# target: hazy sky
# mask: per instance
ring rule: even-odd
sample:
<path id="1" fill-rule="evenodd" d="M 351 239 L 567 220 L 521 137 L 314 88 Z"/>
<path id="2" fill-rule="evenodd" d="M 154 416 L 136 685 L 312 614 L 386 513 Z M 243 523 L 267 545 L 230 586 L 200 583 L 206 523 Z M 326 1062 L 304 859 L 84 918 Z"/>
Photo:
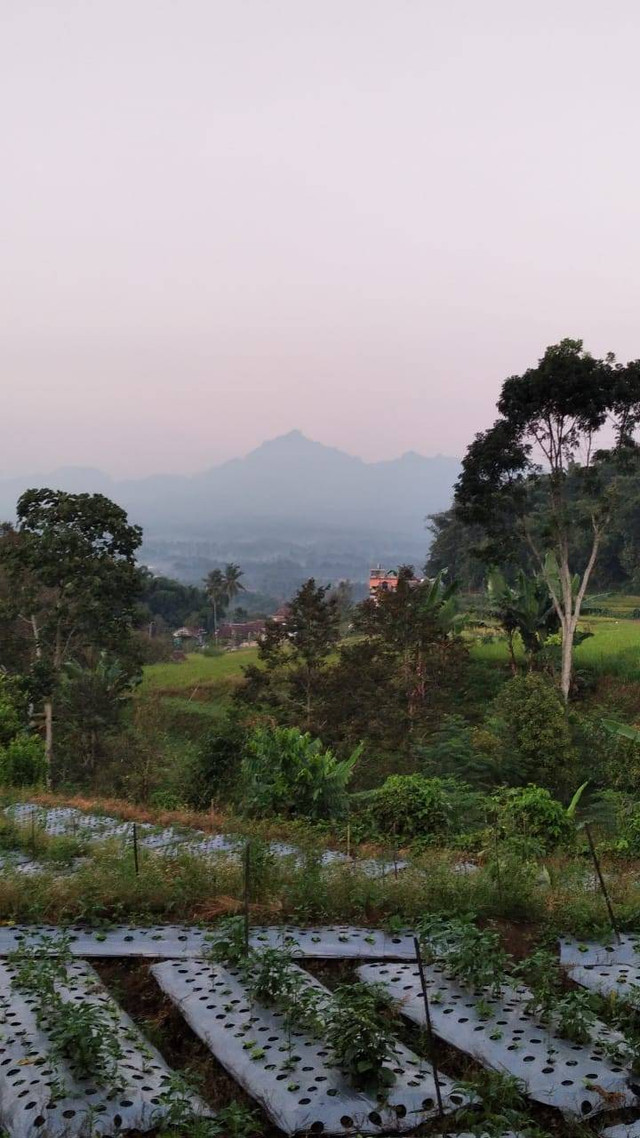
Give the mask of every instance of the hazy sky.
<path id="1" fill-rule="evenodd" d="M 566 335 L 581 336 L 595 353 L 613 349 L 621 359 L 640 357 L 640 146 L 640 4 L 633 0 L 171 0 L 0 0 L 0 471 L 45 470 L 60 464 L 98 465 L 117 475 L 204 468 L 293 428 L 372 460 L 412 450 L 461 454 L 472 433 L 490 423 L 501 379 L 534 363 L 546 345 Z"/>

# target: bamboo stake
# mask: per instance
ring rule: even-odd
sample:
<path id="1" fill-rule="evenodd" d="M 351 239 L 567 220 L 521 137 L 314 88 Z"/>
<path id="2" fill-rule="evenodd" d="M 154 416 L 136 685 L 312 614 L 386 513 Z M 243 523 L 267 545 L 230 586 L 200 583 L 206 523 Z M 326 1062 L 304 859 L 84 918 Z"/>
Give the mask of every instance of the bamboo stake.
<path id="1" fill-rule="evenodd" d="M 614 914 L 612 906 L 603 876 L 595 848 L 589 825 L 585 823 L 585 829 L 591 854 L 599 883 L 606 904 L 611 926 L 619 942 L 620 940 L 620 932 Z"/>
<path id="2" fill-rule="evenodd" d="M 414 937 L 414 946 L 420 981 L 424 1006 L 431 1065 L 436 1091 L 438 1110 L 441 1119 L 444 1120 L 444 1110 L 440 1086 L 434 1037 L 432 1027 L 426 980 L 420 946 L 418 938 Z"/>

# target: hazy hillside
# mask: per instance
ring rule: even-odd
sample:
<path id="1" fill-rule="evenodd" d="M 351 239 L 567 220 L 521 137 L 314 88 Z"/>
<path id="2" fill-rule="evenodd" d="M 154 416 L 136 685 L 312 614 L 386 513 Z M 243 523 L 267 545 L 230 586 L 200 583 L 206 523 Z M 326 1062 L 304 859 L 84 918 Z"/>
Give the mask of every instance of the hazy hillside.
<path id="1" fill-rule="evenodd" d="M 264 443 L 244 458 L 232 460 L 194 476 L 158 475 L 142 479 L 115 481 L 99 470 L 67 467 L 46 474 L 0 479 L 0 517 L 12 518 L 17 497 L 27 486 L 48 485 L 72 491 L 101 491 L 120 503 L 145 530 L 144 558 L 156 568 L 188 580 L 198 580 L 213 561 L 240 560 L 253 587 L 287 590 L 293 580 L 312 573 L 324 579 L 347 577 L 364 580 L 370 560 L 423 562 L 426 550 L 425 515 L 448 506 L 459 465 L 456 459 L 440 456 L 429 458 L 411 452 L 393 461 L 370 463 L 305 438 L 298 430 Z"/>

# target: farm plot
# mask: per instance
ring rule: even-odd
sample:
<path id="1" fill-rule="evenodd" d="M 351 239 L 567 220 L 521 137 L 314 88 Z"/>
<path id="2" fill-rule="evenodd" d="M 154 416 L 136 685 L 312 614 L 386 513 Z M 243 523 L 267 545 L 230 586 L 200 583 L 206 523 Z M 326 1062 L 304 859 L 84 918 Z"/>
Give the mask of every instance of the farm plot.
<path id="1" fill-rule="evenodd" d="M 505 988 L 498 997 L 488 989 L 472 991 L 462 987 L 448 976 L 444 964 L 424 966 L 433 1028 L 436 1035 L 486 1066 L 504 1072 L 520 1080 L 533 1100 L 584 1118 L 609 1110 L 638 1104 L 638 1099 L 630 1087 L 626 1070 L 605 1058 L 604 1044 L 624 1046 L 624 1038 L 600 1022 L 592 1030 L 590 1044 L 569 1043 L 534 1018 L 526 1009 L 530 993 L 523 987 Z M 358 969 L 359 977 L 370 983 L 383 983 L 391 995 L 402 1004 L 402 1014 L 419 1025 L 425 1025 L 425 1008 L 417 965 L 409 964 L 365 965 Z"/>
<path id="2" fill-rule="evenodd" d="M 605 944 L 579 942 L 570 938 L 562 938 L 560 944 L 560 958 L 562 966 L 573 981 L 583 987 L 604 996 L 615 996 L 634 1006 L 640 1006 L 640 942 L 637 936 L 622 934 Z"/>
<path id="3" fill-rule="evenodd" d="M 388 1071 L 395 1079 L 383 1100 L 354 1086 L 345 1071 L 332 1064 L 328 1047 L 311 1035 L 286 1024 L 284 1011 L 265 1007 L 252 1000 L 237 969 L 189 962 L 168 961 L 152 966 L 152 973 L 163 991 L 172 1000 L 197 1035 L 205 1042 L 217 1059 L 287 1134 L 304 1131 L 340 1134 L 361 1130 L 368 1133 L 409 1131 L 438 1112 L 437 1093 L 430 1065 L 397 1042 Z M 441 1075 L 439 1080 L 444 1109 L 450 1113 L 465 1103 L 465 1097 L 447 1077 Z M 332 994 L 312 977 L 303 973 L 306 985 L 315 989 L 328 1002 Z"/>
<path id="4" fill-rule="evenodd" d="M 168 1111 L 163 1099 L 172 1084 L 172 1074 L 159 1053 L 146 1041 L 129 1018 L 108 995 L 90 964 L 75 961 L 58 967 L 50 999 L 45 1003 L 37 989 L 36 970 L 43 967 L 33 958 L 29 983 L 23 981 L 19 964 L 0 964 L 0 998 L 3 1026 L 0 1042 L 0 1123 L 11 1138 L 63 1138 L 89 1134 L 106 1135 L 129 1129 L 147 1130 L 160 1123 Z M 194 1113 L 211 1114 L 203 1103 L 191 1096 Z M 90 1038 L 95 1045 L 91 1053 Z"/>
<path id="5" fill-rule="evenodd" d="M 612 964 L 608 966 L 593 965 L 583 965 L 567 966 L 567 973 L 572 981 L 585 988 L 604 996 L 613 995 L 634 1006 L 640 1006 L 640 968 L 625 964 Z"/>
<path id="6" fill-rule="evenodd" d="M 609 965 L 613 964 L 640 965 L 640 937 L 623 933 L 618 937 L 612 936 L 611 940 L 605 944 L 593 942 L 582 942 L 573 938 L 565 937 L 560 938 L 560 962 L 565 967 L 572 967 L 580 965 Z"/>
<path id="7" fill-rule="evenodd" d="M 29 802 L 13 804 L 5 808 L 4 813 L 18 825 L 36 827 L 51 837 L 71 836 L 95 843 L 116 840 L 132 843 L 134 839 L 134 824 L 111 816 L 85 813 L 75 807 L 63 806 L 47 808 Z M 221 834 L 209 835 L 199 830 L 178 830 L 171 826 L 160 827 L 147 823 L 137 823 L 135 830 L 137 844 L 141 848 L 171 856 L 184 852 L 196 857 L 207 857 L 223 854 L 240 858 L 246 842 L 238 836 Z M 396 875 L 408 865 L 404 860 L 385 861 L 371 858 L 355 859 L 340 851 L 326 850 L 320 854 L 320 864 L 325 867 L 341 864 L 352 864 L 365 874 L 372 877 Z M 267 844 L 271 852 L 276 857 L 295 859 L 299 865 L 304 860 L 301 851 L 288 843 L 274 841 Z M 20 861 L 21 872 L 39 871 L 42 867 L 32 862 L 36 868 L 26 869 L 26 862 Z"/>
<path id="8" fill-rule="evenodd" d="M 294 926 L 255 926 L 250 932 L 250 948 L 280 948 L 286 942 L 293 954 L 301 958 L 373 960 L 413 960 L 415 954 L 412 933 L 388 934 L 381 930 L 352 926 L 301 928 Z M 76 926 L 65 929 L 66 950 L 75 957 L 141 957 L 181 959 L 200 959 L 208 956 L 219 934 L 214 930 L 184 925 L 136 926 L 120 925 L 98 930 Z M 57 952 L 56 935 L 64 931 L 54 926 L 0 926 L 0 956 L 7 956 L 21 948 L 32 946 L 40 948 L 44 954 Z"/>

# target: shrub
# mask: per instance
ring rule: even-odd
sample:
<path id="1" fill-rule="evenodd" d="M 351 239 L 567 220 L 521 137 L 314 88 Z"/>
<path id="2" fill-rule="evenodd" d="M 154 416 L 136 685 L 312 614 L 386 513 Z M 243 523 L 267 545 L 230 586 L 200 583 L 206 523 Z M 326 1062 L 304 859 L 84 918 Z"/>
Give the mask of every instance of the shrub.
<path id="1" fill-rule="evenodd" d="M 505 836 L 528 838 L 536 840 L 544 852 L 569 843 L 575 834 L 575 828 L 561 803 L 554 799 L 546 788 L 531 784 L 523 788 L 506 789 L 497 793 L 493 799 L 497 809 L 497 821 Z"/>
<path id="2" fill-rule="evenodd" d="M 355 1087 L 372 1087 L 380 1092 L 395 1082 L 395 1073 L 391 1068 L 396 1065 L 396 1043 L 397 1013 L 394 1003 L 382 984 L 353 983 L 339 986 L 334 993 L 333 1006 L 325 1032 L 333 1064 L 347 1071 Z"/>
<path id="3" fill-rule="evenodd" d="M 0 682 L 0 745 L 7 745 L 20 729 L 21 724 L 18 710 L 13 700 L 11 699 L 7 684 Z"/>
<path id="4" fill-rule="evenodd" d="M 212 801 L 223 799 L 229 795 L 240 772 L 240 760 L 247 736 L 247 730 L 238 712 L 234 708 L 202 738 L 192 763 L 186 795 L 190 804 L 198 808 L 208 808 Z"/>
<path id="5" fill-rule="evenodd" d="M 454 827 L 457 818 L 463 813 L 463 800 L 475 797 L 466 785 L 454 779 L 429 778 L 419 774 L 389 776 L 381 787 L 366 796 L 366 811 L 375 829 L 384 833 L 394 833 L 403 838 L 438 838 Z"/>
<path id="6" fill-rule="evenodd" d="M 574 712 L 571 717 L 573 733 L 579 752 L 580 769 L 588 772 L 593 783 L 613 790 L 635 794 L 640 790 L 640 742 L 609 730 L 601 718 L 590 718 L 579 716 Z"/>
<path id="7" fill-rule="evenodd" d="M 501 741 L 505 767 L 511 782 L 524 785 L 535 778 L 538 785 L 557 793 L 567 793 L 576 783 L 576 754 L 572 741 L 566 708 L 556 687 L 545 677 L 537 673 L 516 676 L 507 682 L 493 705 L 498 718 L 491 725 Z"/>
<path id="8" fill-rule="evenodd" d="M 623 813 L 619 820 L 621 831 L 614 846 L 615 851 L 625 857 L 635 858 L 640 856 L 640 807 L 635 806 L 626 815 Z"/>
<path id="9" fill-rule="evenodd" d="M 491 787 L 500 780 L 496 760 L 491 754 L 491 745 L 496 743 L 489 734 L 480 732 L 459 715 L 449 715 L 444 718 L 438 731 L 429 743 L 417 749 L 423 771 L 427 775 L 443 777 L 455 776 L 474 786 L 481 788 Z M 488 739 L 490 746 L 485 745 Z"/>
<path id="10" fill-rule="evenodd" d="M 46 776 L 46 763 L 43 743 L 39 737 L 22 733 L 18 735 L 5 747 L 0 749 L 0 783 L 6 786 L 32 786 L 45 784 Z"/>
<path id="11" fill-rule="evenodd" d="M 314 820 L 344 815 L 348 807 L 347 786 L 362 748 L 357 748 L 348 759 L 339 761 L 331 750 L 325 749 L 321 741 L 295 728 L 275 727 L 257 727 L 249 736 L 245 745 L 241 770 L 242 806 L 249 813 L 271 813 L 289 817 L 298 816 Z"/>

